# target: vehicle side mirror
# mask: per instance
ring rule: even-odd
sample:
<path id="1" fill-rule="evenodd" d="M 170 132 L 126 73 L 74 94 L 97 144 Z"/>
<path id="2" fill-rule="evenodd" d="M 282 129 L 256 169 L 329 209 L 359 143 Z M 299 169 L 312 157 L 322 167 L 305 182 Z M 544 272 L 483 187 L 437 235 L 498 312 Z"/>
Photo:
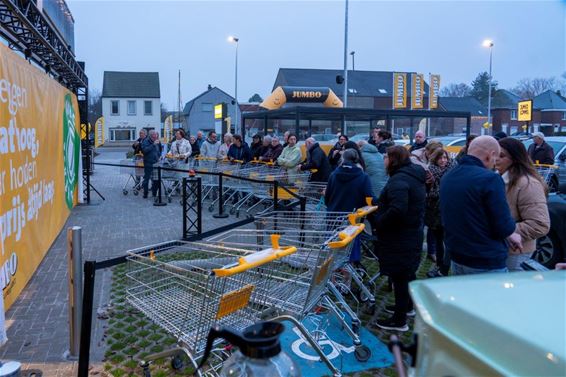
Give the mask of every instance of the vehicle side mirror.
<path id="1" fill-rule="evenodd" d="M 564 152 L 559 156 L 559 160 L 564 162 L 565 160 L 566 162 L 566 152 Z"/>

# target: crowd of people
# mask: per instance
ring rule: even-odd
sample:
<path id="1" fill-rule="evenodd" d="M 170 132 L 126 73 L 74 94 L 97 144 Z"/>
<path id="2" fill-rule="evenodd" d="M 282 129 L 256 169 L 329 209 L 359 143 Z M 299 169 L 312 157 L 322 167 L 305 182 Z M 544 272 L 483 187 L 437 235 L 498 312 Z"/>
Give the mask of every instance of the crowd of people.
<path id="1" fill-rule="evenodd" d="M 535 168 L 533 163 L 551 163 L 552 157 L 541 133 L 527 151 L 522 141 L 504 135 L 468 137 L 466 145 L 453 159 L 440 142 L 427 139 L 425 134 L 419 130 L 415 135 L 415 142 L 408 148 L 391 144 L 391 133 L 377 129 L 372 131 L 369 141 L 346 147 L 349 139 L 341 136 L 337 145 L 330 151 L 329 162 L 332 167 L 336 166 L 328 181 L 325 200 L 329 211 L 350 211 L 365 205 L 365 197 L 371 196 L 378 209 L 369 220 L 377 240 L 374 244 L 374 250 L 379 259 L 381 273 L 389 278 L 394 290 L 395 304 L 384 309 L 393 316 L 374 323 L 382 329 L 408 331 L 407 316 L 414 314 L 408 288 L 409 282 L 415 279 L 425 244 L 430 259 L 434 261 L 434 268 L 427 273 L 430 278 L 478 273 L 520 271 L 522 262 L 530 258 L 535 250 L 536 240 L 549 232 L 550 224 L 547 202 L 548 187 Z M 386 172 L 387 180 L 375 181 L 372 176 L 378 166 Z"/>
<path id="2" fill-rule="evenodd" d="M 465 147 L 453 159 L 438 140 L 428 139 L 422 131 L 416 132 L 414 143 L 408 147 L 395 145 L 388 130 L 373 129 L 368 140 L 355 143 L 342 134 L 327 155 L 313 137 L 305 140 L 306 156 L 304 160 L 294 134 L 286 131 L 282 145 L 276 136 L 254 135 L 250 147 L 239 135 L 225 134 L 221 143 L 213 130 L 203 139 L 202 131 L 188 138 L 183 130 L 177 130 L 168 150 L 170 154 L 183 158 L 199 156 L 247 163 L 252 160 L 270 162 L 288 170 L 312 171 L 311 181 L 326 183 L 324 199 L 328 211 L 348 212 L 366 205 L 366 197 L 371 197 L 379 209 L 369 219 L 377 240 L 374 244 L 375 252 L 379 259 L 381 272 L 392 281 L 396 305 L 385 309 L 392 313 L 392 318 L 376 321 L 377 326 L 387 329 L 403 330 L 407 328 L 406 316 L 414 313 L 407 286 L 415 277 L 424 247 L 435 266 L 426 274 L 431 278 L 475 273 L 516 271 L 534 253 L 536 240 L 549 232 L 550 222 L 546 199 L 549 188 L 533 166 L 533 162 L 547 163 L 554 158 L 542 134 L 536 134 L 534 142 L 528 150 L 520 141 L 502 134 L 491 136 L 468 137 Z M 143 154 L 144 163 L 143 196 L 147 198 L 152 166 L 159 160 L 163 149 L 156 131 L 142 132 L 133 146 L 134 152 Z M 359 247 L 355 247 L 352 262 L 360 261 Z M 156 195 L 158 185 L 154 181 L 151 194 Z"/>

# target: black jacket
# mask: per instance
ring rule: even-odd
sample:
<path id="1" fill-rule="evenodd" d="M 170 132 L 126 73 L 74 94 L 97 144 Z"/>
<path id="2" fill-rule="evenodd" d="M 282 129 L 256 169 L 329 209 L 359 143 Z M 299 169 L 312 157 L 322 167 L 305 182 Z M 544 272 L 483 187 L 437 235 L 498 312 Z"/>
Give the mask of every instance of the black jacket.
<path id="1" fill-rule="evenodd" d="M 422 143 L 416 143 L 416 142 L 412 145 L 411 146 L 409 150 L 411 152 L 424 148 L 428 145 L 428 139 L 424 139 L 426 140 Z"/>
<path id="2" fill-rule="evenodd" d="M 315 143 L 307 152 L 307 158 L 305 162 L 301 165 L 301 170 L 305 170 L 316 169 L 317 171 L 311 175 L 310 181 L 315 182 L 327 182 L 331 171 L 330 165 L 326 156 L 324 152 L 320 147 L 318 143 Z"/>
<path id="3" fill-rule="evenodd" d="M 426 191 L 425 184 L 426 176 L 425 171 L 421 166 L 411 163 L 400 168 L 390 177 L 379 198 L 378 209 L 375 214 L 374 223 L 377 234 L 377 249 L 380 262 L 380 269 L 385 274 L 406 271 L 415 272 L 420 261 L 420 254 L 422 247 Z"/>
<path id="4" fill-rule="evenodd" d="M 387 139 L 375 145 L 377 148 L 379 152 L 379 153 L 384 154 L 386 153 L 387 149 L 388 148 L 395 145 L 395 143 L 393 139 Z"/>
<path id="5" fill-rule="evenodd" d="M 162 152 L 163 148 L 161 143 L 156 144 L 152 141 L 150 137 L 146 137 L 142 143 L 142 148 L 144 164 L 154 164 L 158 162 Z"/>
<path id="6" fill-rule="evenodd" d="M 259 142 L 254 144 L 254 143 L 251 144 L 250 149 L 252 159 L 259 159 L 266 149 L 266 147 L 264 147 L 262 142 L 261 141 Z"/>
<path id="7" fill-rule="evenodd" d="M 552 147 L 547 143 L 544 140 L 540 147 L 537 147 L 534 142 L 529 146 L 528 153 L 534 163 L 543 164 L 547 164 L 549 165 L 554 164 L 554 151 Z"/>
<path id="8" fill-rule="evenodd" d="M 198 141 L 195 141 L 194 145 L 193 143 L 189 144 L 191 145 L 191 153 L 190 157 L 194 157 L 200 155 L 200 147 Z"/>
<path id="9" fill-rule="evenodd" d="M 336 143 L 330 151 L 328 155 L 328 159 L 332 170 L 333 170 L 337 167 L 341 157 L 341 154 L 339 153 L 334 154 L 335 151 L 340 151 L 343 149 L 343 145 Z"/>
<path id="10" fill-rule="evenodd" d="M 142 154 L 142 144 L 144 140 L 144 138 L 139 137 L 136 141 L 132 146 L 132 147 L 134 151 L 134 155 Z"/>
<path id="11" fill-rule="evenodd" d="M 227 154 L 227 157 L 231 159 L 242 161 L 246 163 L 252 159 L 250 158 L 252 158 L 250 149 L 247 144 L 247 143 L 242 142 L 241 146 L 237 147 L 235 143 L 231 144 Z"/>
<path id="12" fill-rule="evenodd" d="M 366 205 L 366 197 L 370 197 L 374 198 L 370 178 L 361 168 L 345 163 L 338 167 L 330 176 L 325 193 L 325 203 L 329 212 L 351 212 L 356 209 L 364 207 Z"/>

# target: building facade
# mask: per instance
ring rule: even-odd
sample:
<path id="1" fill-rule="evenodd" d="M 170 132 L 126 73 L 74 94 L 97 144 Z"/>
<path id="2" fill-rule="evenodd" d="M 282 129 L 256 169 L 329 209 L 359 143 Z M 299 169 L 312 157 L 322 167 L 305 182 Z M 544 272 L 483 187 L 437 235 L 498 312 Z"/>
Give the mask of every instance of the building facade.
<path id="1" fill-rule="evenodd" d="M 160 115 L 160 96 L 159 77 L 157 72 L 104 72 L 104 78 L 102 98 L 102 111 L 105 121 L 105 136 L 110 143 L 115 142 L 132 141 L 136 139 L 140 130 L 144 128 L 148 130 L 161 128 Z"/>
<path id="2" fill-rule="evenodd" d="M 221 103 L 227 104 L 227 113 L 231 120 L 232 128 L 236 119 L 239 119 L 241 113 L 237 109 L 234 98 L 219 88 L 213 87 L 209 85 L 207 90 L 186 103 L 183 110 L 184 120 L 184 129 L 192 135 L 195 135 L 199 130 L 205 132 L 213 130 L 220 132 L 217 128 L 217 121 L 214 117 L 214 105 Z"/>

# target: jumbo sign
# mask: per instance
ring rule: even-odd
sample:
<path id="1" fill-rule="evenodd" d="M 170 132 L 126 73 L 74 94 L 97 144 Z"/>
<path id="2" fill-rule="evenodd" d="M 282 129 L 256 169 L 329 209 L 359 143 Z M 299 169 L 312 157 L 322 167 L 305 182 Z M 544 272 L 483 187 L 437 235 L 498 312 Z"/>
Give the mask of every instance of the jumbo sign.
<path id="1" fill-rule="evenodd" d="M 271 110 L 281 108 L 286 102 L 299 103 L 322 103 L 324 107 L 343 107 L 343 103 L 330 88 L 324 87 L 316 87 L 312 88 L 306 87 L 282 87 L 280 86 L 275 89 L 270 96 L 265 99 L 260 105 L 262 107 Z"/>

